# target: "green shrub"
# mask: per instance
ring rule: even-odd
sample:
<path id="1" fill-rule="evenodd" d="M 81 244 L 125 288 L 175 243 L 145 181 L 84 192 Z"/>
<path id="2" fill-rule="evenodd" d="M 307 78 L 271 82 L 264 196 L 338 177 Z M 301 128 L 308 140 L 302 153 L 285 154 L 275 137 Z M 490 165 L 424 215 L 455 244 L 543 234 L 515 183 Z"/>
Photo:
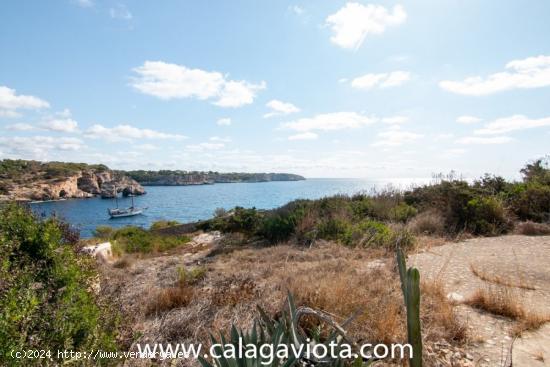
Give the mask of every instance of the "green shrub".
<path id="1" fill-rule="evenodd" d="M 341 238 L 345 233 L 349 231 L 350 222 L 340 219 L 334 219 L 330 218 L 323 221 L 317 226 L 317 233 L 319 238 L 330 240 L 337 240 Z"/>
<path id="2" fill-rule="evenodd" d="M 423 210 L 435 210 L 440 211 L 445 219 L 445 229 L 448 233 L 455 234 L 464 230 L 480 235 L 501 233 L 507 230 L 507 222 L 503 206 L 495 196 L 489 195 L 487 190 L 480 187 L 470 186 L 466 181 L 443 181 L 439 184 L 417 188 L 405 194 L 405 200 L 407 204 L 415 206 Z"/>
<path id="3" fill-rule="evenodd" d="M 104 225 L 99 225 L 101 226 L 97 226 L 93 233 L 95 238 L 96 237 L 102 239 L 110 239 L 116 230 L 112 227 Z"/>
<path id="4" fill-rule="evenodd" d="M 201 226 L 213 230 L 219 230 L 223 232 L 238 232 L 251 235 L 255 233 L 261 221 L 261 216 L 255 208 L 248 209 L 240 207 L 235 207 L 234 209 L 224 216 L 219 216 L 209 221 L 205 225 Z"/>
<path id="5" fill-rule="evenodd" d="M 406 222 L 417 214 L 417 209 L 403 202 L 394 207 L 390 209 L 390 216 L 392 220 L 405 223 Z"/>
<path id="6" fill-rule="evenodd" d="M 183 266 L 177 268 L 178 274 L 178 283 L 180 286 L 193 284 L 204 278 L 206 275 L 207 269 L 203 266 L 197 266 L 190 270 L 188 270 Z"/>
<path id="7" fill-rule="evenodd" d="M 153 244 L 152 237 L 147 231 L 141 228 L 137 227 L 128 226 L 117 230 L 113 236 L 113 239 L 118 243 L 123 245 L 124 252 L 129 253 L 147 253 L 152 252 L 153 248 Z"/>
<path id="8" fill-rule="evenodd" d="M 180 225 L 181 224 L 177 221 L 173 220 L 159 220 L 161 221 L 156 221 L 150 226 L 150 230 L 158 230 L 171 227 Z"/>
<path id="9" fill-rule="evenodd" d="M 499 234 L 507 230 L 508 224 L 505 215 L 505 211 L 500 201 L 499 201 L 493 197 L 481 197 L 472 199 L 467 204 L 467 212 L 466 227 L 472 234 L 487 235 L 494 235 Z"/>
<path id="10" fill-rule="evenodd" d="M 258 233 L 261 236 L 267 239 L 271 243 L 277 243 L 281 242 L 286 241 L 292 236 L 295 231 L 296 219 L 294 215 L 287 215 L 285 216 L 278 214 L 266 216 L 262 221 Z"/>
<path id="11" fill-rule="evenodd" d="M 393 251 L 398 241 L 402 248 L 407 248 L 414 244 L 414 238 L 410 232 L 402 229 L 396 230 L 382 222 L 374 220 L 365 220 L 354 224 L 340 223 L 337 234 L 332 233 L 332 237 L 321 237 L 328 239 L 337 239 L 346 246 L 355 247 L 374 248 L 372 247 L 383 248 Z"/>
<path id="12" fill-rule="evenodd" d="M 169 250 L 185 244 L 191 240 L 186 236 L 180 236 L 157 234 L 138 227 L 128 226 L 117 230 L 112 236 L 113 242 L 113 246 L 125 253 L 147 253 L 168 251 Z"/>
<path id="13" fill-rule="evenodd" d="M 20 365 L 21 361 L 12 359 L 9 355 L 10 350 L 42 349 L 54 351 L 68 349 L 83 351 L 102 349 L 108 351 L 116 349 L 117 315 L 101 303 L 90 290 L 90 284 L 95 275 L 93 259 L 77 257 L 74 250 L 76 243 L 67 240 L 74 237 L 65 236 L 62 223 L 55 219 L 39 220 L 30 211 L 15 204 L 10 204 L 0 210 L 0 326 L 0 365 Z M 40 364 L 41 360 L 26 360 L 25 364 L 36 365 Z M 57 361 L 57 353 L 53 352 L 51 357 Z M 106 361 L 97 361 L 99 365 Z"/>
<path id="14" fill-rule="evenodd" d="M 540 158 L 529 163 L 520 171 L 524 178 L 524 182 L 529 183 L 538 183 L 546 186 L 550 185 L 550 157 L 546 156 L 545 158 Z"/>
<path id="15" fill-rule="evenodd" d="M 550 221 L 550 186 L 536 182 L 525 185 L 518 185 L 510 196 L 511 207 L 514 213 L 522 220 L 531 220 L 537 222 L 546 222 Z"/>
<path id="16" fill-rule="evenodd" d="M 372 215 L 373 211 L 373 206 L 371 198 L 367 197 L 356 197 L 354 201 L 353 198 L 350 204 L 354 217 L 360 220 Z"/>

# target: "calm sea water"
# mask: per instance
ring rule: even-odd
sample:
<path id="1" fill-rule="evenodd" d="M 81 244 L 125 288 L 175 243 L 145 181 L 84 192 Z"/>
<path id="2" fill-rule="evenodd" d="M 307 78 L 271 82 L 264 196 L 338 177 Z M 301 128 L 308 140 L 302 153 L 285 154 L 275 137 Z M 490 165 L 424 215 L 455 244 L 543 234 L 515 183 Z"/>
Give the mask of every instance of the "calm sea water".
<path id="1" fill-rule="evenodd" d="M 43 215 L 57 215 L 80 229 L 82 237 L 90 237 L 97 226 L 106 225 L 117 227 L 132 225 L 146 227 L 159 220 L 175 220 L 181 222 L 190 222 L 210 218 L 216 208 L 230 209 L 236 206 L 270 209 L 283 205 L 290 201 L 301 198 L 314 199 L 336 194 L 352 194 L 360 192 L 368 192 L 374 188 L 379 189 L 386 187 L 390 181 L 378 181 L 355 179 L 309 179 L 304 181 L 288 182 L 236 183 L 192 186 L 146 186 L 147 194 L 133 199 L 137 207 L 148 207 L 144 214 L 133 217 L 110 219 L 106 210 L 115 206 L 115 200 L 96 198 L 37 203 L 31 204 L 34 211 Z M 427 180 L 390 180 L 394 187 L 406 188 L 413 184 L 425 182 Z M 131 198 L 119 198 L 119 207 L 127 207 L 131 205 Z"/>

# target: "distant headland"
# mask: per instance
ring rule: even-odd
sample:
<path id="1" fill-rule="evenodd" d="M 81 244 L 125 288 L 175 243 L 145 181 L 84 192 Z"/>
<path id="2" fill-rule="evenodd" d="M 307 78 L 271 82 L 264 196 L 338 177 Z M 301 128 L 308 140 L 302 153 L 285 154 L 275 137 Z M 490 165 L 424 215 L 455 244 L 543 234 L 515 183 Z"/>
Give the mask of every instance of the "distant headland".
<path id="1" fill-rule="evenodd" d="M 125 196 L 146 194 L 144 186 L 173 186 L 196 185 L 220 183 L 242 183 L 280 181 L 291 181 L 306 180 L 302 176 L 284 173 L 226 173 L 174 170 L 147 171 L 141 170 L 131 171 L 113 170 L 102 164 L 94 164 L 59 162 L 43 162 L 28 160 L 16 160 L 6 159 L 0 161 L 0 201 L 12 200 L 21 201 L 35 201 L 58 200 L 70 198 L 87 198 L 99 196 L 106 198 L 112 198 L 117 193 L 121 193 Z"/>
<path id="2" fill-rule="evenodd" d="M 135 180 L 144 186 L 174 186 L 195 185 L 221 183 L 248 183 L 278 181 L 294 181 L 305 180 L 304 176 L 286 173 L 224 173 L 209 171 L 209 172 L 173 170 L 149 171 L 138 170 L 136 171 L 121 171 L 126 175 Z"/>

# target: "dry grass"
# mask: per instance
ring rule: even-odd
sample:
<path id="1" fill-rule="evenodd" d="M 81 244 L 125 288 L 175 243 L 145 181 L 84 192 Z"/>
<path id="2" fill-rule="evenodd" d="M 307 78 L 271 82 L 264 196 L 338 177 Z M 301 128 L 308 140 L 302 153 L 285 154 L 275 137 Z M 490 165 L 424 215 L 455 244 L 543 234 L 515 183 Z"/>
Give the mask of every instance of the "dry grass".
<path id="1" fill-rule="evenodd" d="M 121 269 L 131 267 L 131 266 L 134 262 L 134 259 L 129 256 L 126 255 L 118 259 L 114 262 L 112 266 L 115 268 Z"/>
<path id="2" fill-rule="evenodd" d="M 304 305 L 333 314 L 341 321 L 355 313 L 360 312 L 358 317 L 348 330 L 355 338 L 359 339 L 387 343 L 405 340 L 405 320 L 403 312 L 401 290 L 395 276 L 384 270 L 374 270 L 368 273 L 359 274 L 355 269 L 344 264 L 335 264 L 330 267 L 321 264 L 304 272 L 295 272 L 284 280 L 295 297 L 298 305 Z M 317 325 L 309 324 L 308 329 Z"/>
<path id="3" fill-rule="evenodd" d="M 542 223 L 538 223 L 530 221 L 522 222 L 515 225 L 515 233 L 519 234 L 531 236 L 544 235 L 550 235 L 550 224 Z"/>
<path id="4" fill-rule="evenodd" d="M 121 293 L 116 296 L 124 303 L 122 309 L 136 316 L 133 328 L 142 334 L 140 342 L 200 342 L 208 344 L 209 334 L 229 330 L 232 323 L 241 328 L 249 328 L 258 316 L 256 306 L 261 306 L 270 316 L 276 316 L 286 305 L 287 290 L 293 291 L 297 304 L 305 305 L 331 313 L 339 322 L 359 310 L 363 311 L 347 329 L 352 339 L 361 342 L 403 342 L 406 338 L 405 311 L 398 276 L 393 270 L 393 260 L 371 263 L 380 254 L 372 250 L 354 249 L 319 241 L 316 245 L 309 249 L 284 245 L 265 248 L 238 249 L 230 253 L 221 253 L 208 261 L 208 271 L 200 281 L 183 287 L 177 286 L 161 288 L 163 283 L 177 284 L 178 264 L 161 258 L 140 260 L 134 264 L 133 269 L 146 269 L 142 273 L 124 272 L 114 269 L 118 278 L 113 276 L 112 281 L 123 283 L 120 287 L 113 283 L 113 289 Z M 436 292 L 423 287 L 422 304 L 422 319 L 426 343 L 445 339 L 451 342 L 463 339 L 463 329 L 459 324 L 443 291 Z M 149 302 L 143 310 L 141 295 L 147 293 L 149 289 L 158 289 L 150 293 Z M 319 326 L 316 321 L 305 319 L 302 327 L 311 328 Z M 131 282 L 133 287 L 126 286 Z"/>
<path id="5" fill-rule="evenodd" d="M 436 340 L 444 339 L 461 343 L 466 341 L 468 338 L 466 325 L 458 320 L 452 303 L 447 297 L 443 284 L 441 280 L 432 280 L 421 283 L 421 294 L 423 298 L 421 313 L 421 317 L 425 320 L 424 335 L 429 336 L 429 339 Z"/>
<path id="6" fill-rule="evenodd" d="M 465 303 L 471 306 L 488 312 L 492 314 L 507 317 L 516 320 L 524 319 L 526 312 L 522 304 L 520 303 L 518 295 L 508 287 L 501 287 L 487 286 L 489 287 L 478 288 L 474 293 Z"/>
<path id="7" fill-rule="evenodd" d="M 529 290 L 535 290 L 536 287 L 526 282 L 525 278 L 521 277 L 518 281 L 500 275 L 490 274 L 474 264 L 470 264 L 470 268 L 473 274 L 480 279 L 487 282 L 507 287 L 511 287 Z M 516 274 L 520 274 L 517 271 Z"/>
<path id="8" fill-rule="evenodd" d="M 156 294 L 153 294 L 146 308 L 145 313 L 146 316 L 156 315 L 177 308 L 185 307 L 189 304 L 193 297 L 194 292 L 192 287 L 185 285 L 178 285 L 180 286 L 164 288 L 157 291 Z"/>
<path id="9" fill-rule="evenodd" d="M 512 329 L 511 334 L 515 336 L 521 337 L 524 332 L 529 331 L 537 330 L 538 329 L 547 322 L 550 322 L 550 315 L 544 315 L 534 312 L 530 312 L 525 314 L 523 318 L 516 323 Z"/>
<path id="10" fill-rule="evenodd" d="M 407 225 L 407 228 L 412 232 L 416 234 L 423 235 L 443 235 L 446 233 L 445 228 L 444 218 L 442 214 L 438 212 L 434 211 L 426 211 L 417 215 L 411 219 Z"/>
<path id="11" fill-rule="evenodd" d="M 535 352 L 533 355 L 534 359 L 540 362 L 545 362 L 544 353 L 541 349 L 540 351 Z"/>

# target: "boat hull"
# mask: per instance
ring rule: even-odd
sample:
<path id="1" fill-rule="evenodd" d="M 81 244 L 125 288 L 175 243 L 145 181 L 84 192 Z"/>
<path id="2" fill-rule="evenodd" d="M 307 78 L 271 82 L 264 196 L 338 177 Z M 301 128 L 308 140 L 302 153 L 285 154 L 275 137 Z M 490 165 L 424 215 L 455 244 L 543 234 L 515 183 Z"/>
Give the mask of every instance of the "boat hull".
<path id="1" fill-rule="evenodd" d="M 143 214 L 143 210 L 141 209 L 137 209 L 135 210 L 130 210 L 126 211 L 122 210 L 118 211 L 109 211 L 108 213 L 111 218 L 118 218 L 134 216 Z"/>

